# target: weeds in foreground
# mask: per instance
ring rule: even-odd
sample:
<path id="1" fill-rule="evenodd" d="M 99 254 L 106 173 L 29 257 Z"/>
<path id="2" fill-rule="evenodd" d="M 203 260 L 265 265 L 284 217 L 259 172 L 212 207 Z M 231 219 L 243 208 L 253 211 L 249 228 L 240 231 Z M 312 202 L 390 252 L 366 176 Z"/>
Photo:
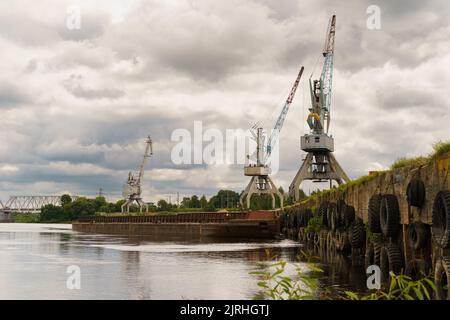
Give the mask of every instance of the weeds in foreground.
<path id="1" fill-rule="evenodd" d="M 430 276 L 426 276 L 418 280 L 414 280 L 410 277 L 402 274 L 396 275 L 392 272 L 390 272 L 390 285 L 388 291 L 378 290 L 366 295 L 359 295 L 350 291 L 345 292 L 347 298 L 354 300 L 432 300 L 432 294 L 437 291 L 436 286 L 430 278 Z"/>
<path id="2" fill-rule="evenodd" d="M 319 290 L 319 283 L 316 275 L 324 271 L 308 257 L 308 259 L 306 271 L 300 267 L 296 267 L 296 273 L 293 277 L 286 274 L 287 261 L 277 260 L 269 265 L 265 264 L 260 265 L 267 270 L 263 271 L 251 272 L 251 274 L 256 276 L 260 279 L 257 284 L 262 290 L 253 298 L 257 300 L 325 300 L 329 299 L 346 300 L 431 300 L 433 294 L 437 289 L 430 276 L 426 276 L 418 280 L 414 280 L 410 277 L 402 274 L 398 275 L 390 272 L 390 285 L 388 290 L 384 291 L 383 289 L 375 290 L 367 294 L 361 294 L 350 291 L 345 291 L 345 295 L 339 294 L 332 296 L 329 291 Z M 308 256 L 303 251 L 303 255 Z"/>
<path id="3" fill-rule="evenodd" d="M 287 262 L 281 260 L 277 260 L 276 257 L 270 257 L 269 260 L 276 260 L 276 261 L 270 264 L 258 263 L 260 267 L 267 270 L 262 271 L 252 272 L 250 274 L 257 276 L 259 280 L 257 284 L 261 289 L 261 292 L 254 297 L 255 300 L 308 300 L 317 299 L 317 295 L 318 281 L 317 277 L 313 276 L 313 272 L 324 272 L 321 268 L 317 267 L 315 263 L 311 262 L 312 257 L 307 255 L 307 253 L 302 252 L 309 262 L 307 262 L 308 267 L 306 271 L 296 265 L 296 272 L 294 276 L 290 276 L 286 274 L 286 270 Z M 268 258 L 270 255 L 269 251 L 265 251 Z"/>

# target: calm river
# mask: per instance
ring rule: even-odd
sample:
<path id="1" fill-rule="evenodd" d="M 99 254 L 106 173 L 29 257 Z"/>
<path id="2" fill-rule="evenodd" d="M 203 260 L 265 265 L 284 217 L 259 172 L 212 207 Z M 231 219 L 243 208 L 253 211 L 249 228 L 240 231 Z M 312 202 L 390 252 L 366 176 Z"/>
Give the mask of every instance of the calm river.
<path id="1" fill-rule="evenodd" d="M 289 272 L 293 272 L 296 266 L 307 269 L 307 265 L 296 258 L 304 248 L 298 243 L 288 240 L 256 242 L 224 242 L 206 243 L 154 242 L 117 236 L 84 234 L 71 231 L 71 225 L 61 224 L 22 224 L 0 223 L 0 299 L 251 299 L 258 291 L 256 276 L 248 274 L 259 269 L 258 262 L 268 260 L 266 250 L 289 262 Z M 323 263 L 325 273 L 319 277 L 321 287 L 339 291 L 343 289 L 362 290 L 366 281 L 361 266 L 354 266 L 345 256 L 330 257 L 332 264 Z M 66 283 L 69 276 L 67 269 L 71 266 L 78 266 L 81 274 L 81 289 L 68 289 Z"/>

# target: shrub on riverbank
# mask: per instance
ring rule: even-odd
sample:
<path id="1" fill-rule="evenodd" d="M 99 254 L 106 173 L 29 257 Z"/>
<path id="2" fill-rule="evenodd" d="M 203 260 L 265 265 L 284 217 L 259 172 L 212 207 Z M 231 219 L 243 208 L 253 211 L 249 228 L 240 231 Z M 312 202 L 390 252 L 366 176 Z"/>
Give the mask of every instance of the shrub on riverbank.
<path id="1" fill-rule="evenodd" d="M 10 219 L 12 222 L 19 223 L 36 223 L 40 221 L 40 214 L 38 213 L 11 213 Z"/>

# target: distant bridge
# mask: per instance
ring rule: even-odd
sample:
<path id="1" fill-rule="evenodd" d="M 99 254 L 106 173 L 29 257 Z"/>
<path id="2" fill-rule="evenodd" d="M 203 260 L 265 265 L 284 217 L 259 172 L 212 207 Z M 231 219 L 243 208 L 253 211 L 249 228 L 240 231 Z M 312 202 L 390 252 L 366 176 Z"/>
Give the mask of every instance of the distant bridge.
<path id="1" fill-rule="evenodd" d="M 3 204 L 0 200 L 0 212 L 7 213 L 40 213 L 42 207 L 51 204 L 57 206 L 61 205 L 61 196 L 50 195 L 52 196 L 12 196 Z M 75 200 L 79 197 L 75 196 L 71 196 L 72 200 Z"/>

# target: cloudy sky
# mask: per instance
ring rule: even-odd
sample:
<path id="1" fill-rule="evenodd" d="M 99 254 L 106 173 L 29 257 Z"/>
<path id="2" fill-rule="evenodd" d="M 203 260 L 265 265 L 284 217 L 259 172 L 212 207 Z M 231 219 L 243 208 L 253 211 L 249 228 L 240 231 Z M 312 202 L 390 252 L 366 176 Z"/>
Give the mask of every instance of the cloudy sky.
<path id="1" fill-rule="evenodd" d="M 450 8 L 447 1 L 356 1 L 307 0 L 147 1 L 46 1 L 6 0 L 0 2 L 0 199 L 4 201 L 12 194 L 71 194 L 94 195 L 101 186 L 108 197 L 118 199 L 128 171 L 136 169 L 143 153 L 145 137 L 150 134 L 154 141 L 154 153 L 145 176 L 144 196 L 149 202 L 172 195 L 213 194 L 221 187 L 241 191 L 248 182 L 240 165 L 176 165 L 171 160 L 171 133 L 178 128 L 192 130 L 194 121 L 202 121 L 204 128 L 245 129 L 259 120 L 267 130 L 272 127 L 301 65 L 305 65 L 305 74 L 280 136 L 280 170 L 273 179 L 286 190 L 300 165 L 299 137 L 307 131 L 305 120 L 308 104 L 307 79 L 312 72 L 319 73 L 322 61 L 320 57 L 329 16 L 337 14 L 335 66 L 331 132 L 335 138 L 337 158 L 352 179 L 365 174 L 370 170 L 387 168 L 396 158 L 429 153 L 433 142 L 450 138 L 450 50 Z M 367 29 L 368 5 L 378 5 L 381 13 L 381 30 Z M 66 27 L 74 4 L 81 10 L 80 29 Z"/>

